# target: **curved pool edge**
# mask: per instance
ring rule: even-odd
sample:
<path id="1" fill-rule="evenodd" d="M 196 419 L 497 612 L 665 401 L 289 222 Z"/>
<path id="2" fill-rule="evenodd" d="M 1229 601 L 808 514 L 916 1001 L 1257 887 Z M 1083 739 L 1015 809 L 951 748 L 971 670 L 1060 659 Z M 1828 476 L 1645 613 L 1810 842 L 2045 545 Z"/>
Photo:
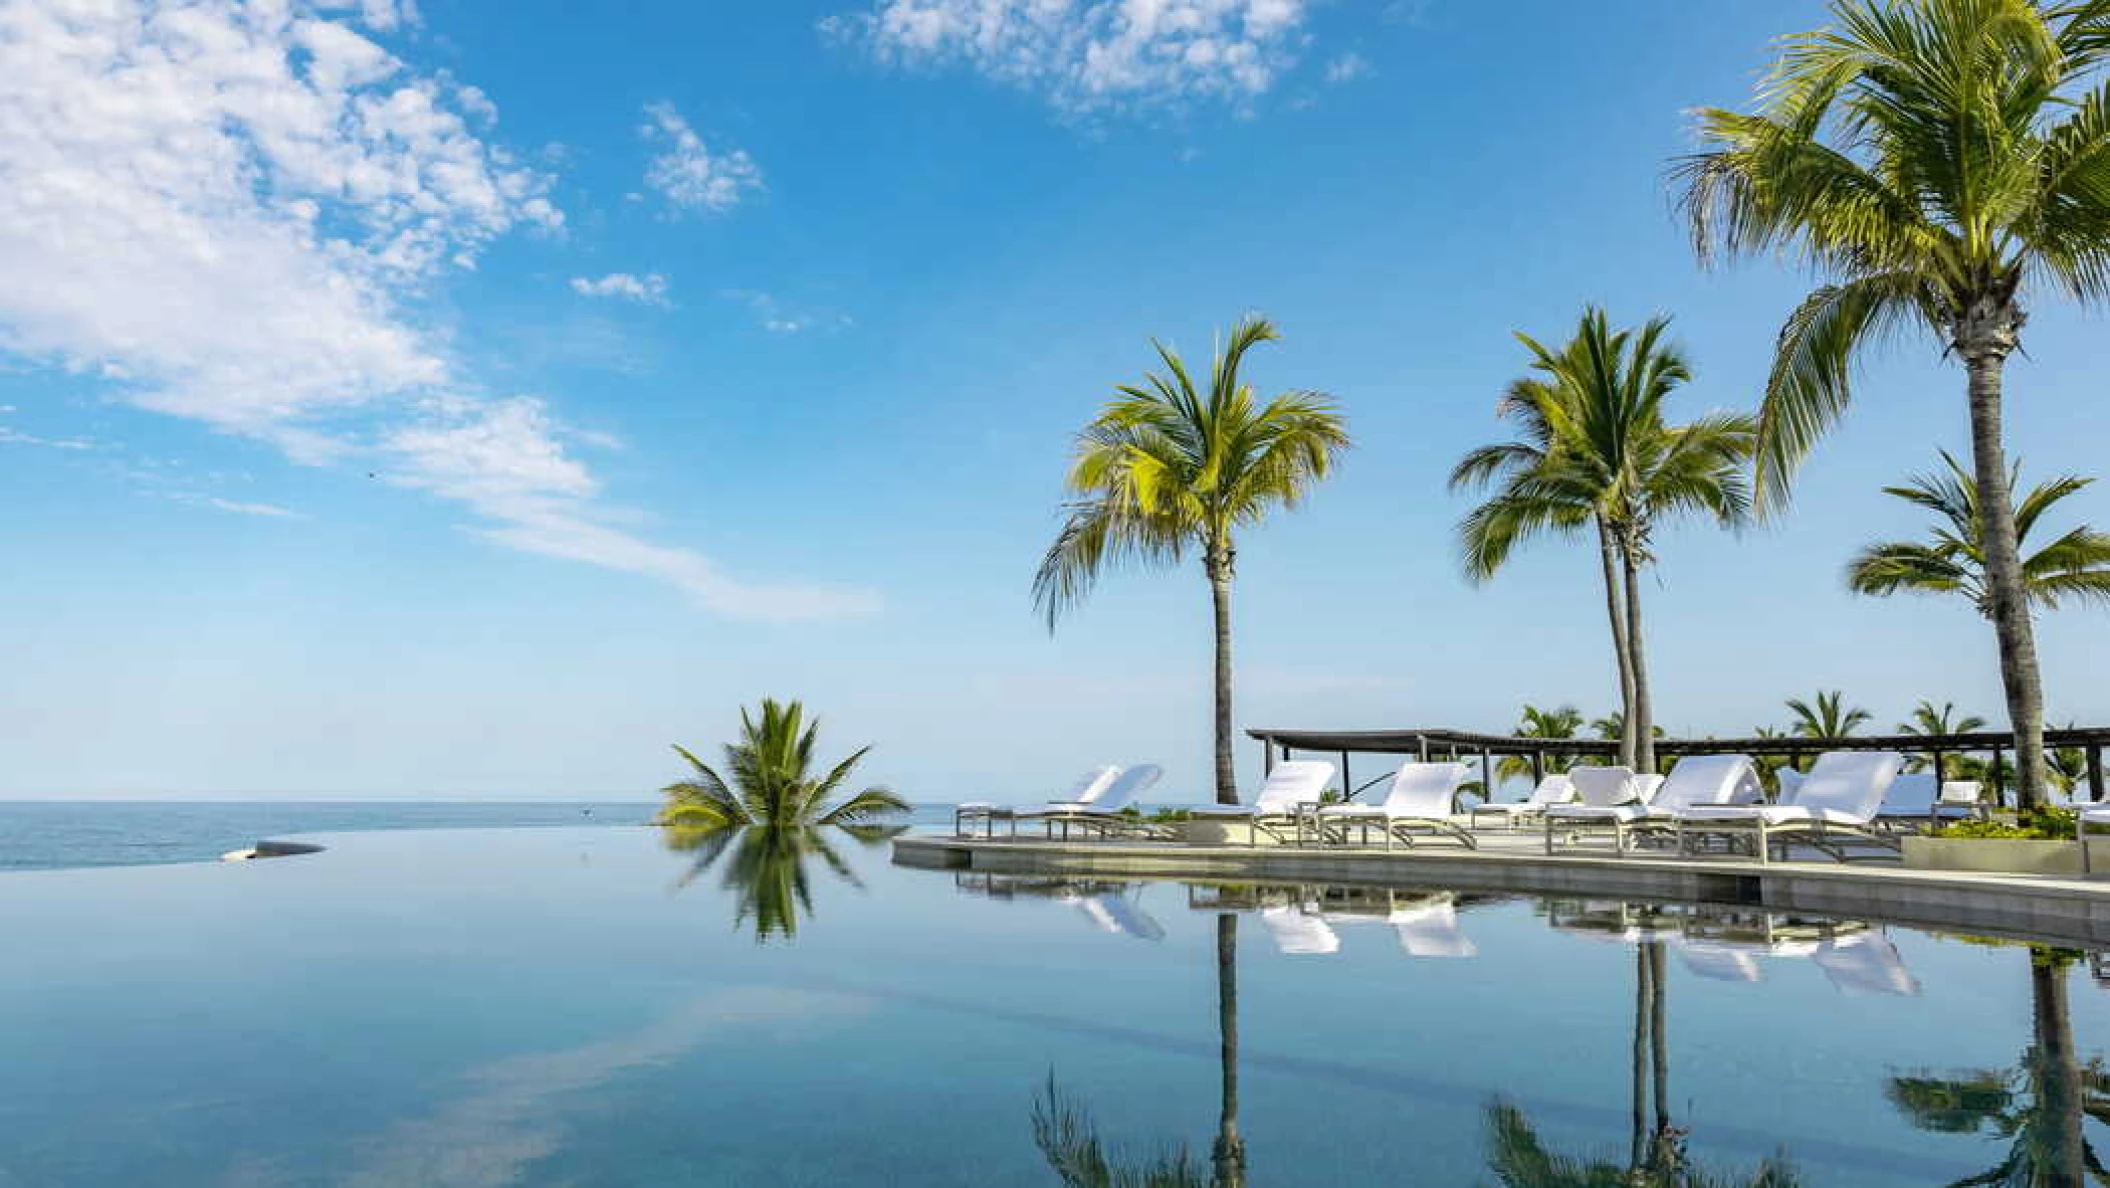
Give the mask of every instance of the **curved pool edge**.
<path id="1" fill-rule="evenodd" d="M 1572 894 L 1742 904 L 2004 937 L 2097 947 L 2110 946 L 2110 882 L 1806 862 L 1757 863 L 1748 861 L 1421 849 L 1384 851 L 1119 842 L 906 835 L 893 839 L 893 862 L 903 866 L 1013 873 L 1084 874 L 1142 879 L 1256 880 L 1403 886 L 1552 895 Z"/>

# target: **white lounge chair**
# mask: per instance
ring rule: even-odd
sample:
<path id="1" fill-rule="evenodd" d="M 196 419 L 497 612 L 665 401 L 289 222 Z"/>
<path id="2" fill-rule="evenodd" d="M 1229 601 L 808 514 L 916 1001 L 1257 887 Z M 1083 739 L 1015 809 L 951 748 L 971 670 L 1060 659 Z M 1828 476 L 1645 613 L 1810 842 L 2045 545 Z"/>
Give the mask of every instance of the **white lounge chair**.
<path id="1" fill-rule="evenodd" d="M 1893 830 L 1930 828 L 1945 821 L 1981 818 L 1986 813 L 1981 800 L 1982 788 L 1977 781 L 1946 781 L 1938 783 L 1933 772 L 1900 774 L 1892 783 L 1877 814 L 1877 824 Z"/>
<path id="2" fill-rule="evenodd" d="M 1575 802 L 1560 807 L 1564 809 L 1577 807 L 1608 808 L 1637 803 L 1639 796 L 1633 770 L 1625 766 L 1584 766 L 1571 769 L 1568 774 L 1576 794 Z M 1554 835 L 1557 819 L 1550 807 L 1544 814 L 1546 853 L 1554 852 Z"/>
<path id="3" fill-rule="evenodd" d="M 1298 760 L 1276 763 L 1252 805 L 1206 805 L 1191 810 L 1191 816 L 1200 820 L 1228 823 L 1242 822 L 1251 826 L 1250 841 L 1256 845 L 1262 832 L 1279 841 L 1295 834 L 1305 806 L 1316 806 L 1335 771 L 1331 763 L 1313 760 Z"/>
<path id="4" fill-rule="evenodd" d="M 2080 846 L 2084 878 L 2092 874 L 2092 861 L 2088 839 L 2091 829 L 2110 829 L 2110 803 L 2086 805 L 2079 810 L 2077 821 L 2077 840 Z"/>
<path id="5" fill-rule="evenodd" d="M 1875 816 L 1904 759 L 1895 752 L 1831 752 L 1820 756 L 1790 804 L 1714 806 L 1696 806 L 1675 811 L 1681 852 L 1689 852 L 1695 839 L 1752 840 L 1757 861 L 1768 862 L 1772 846 L 1798 839 L 1843 862 L 1843 841 L 1857 841 L 1898 850 L 1899 839 L 1876 826 Z"/>
<path id="6" fill-rule="evenodd" d="M 1756 803 L 1762 790 L 1754 763 L 1747 755 L 1716 755 L 1682 757 L 1667 778 L 1659 776 L 1652 796 L 1624 803 L 1556 805 L 1546 811 L 1549 854 L 1557 830 L 1566 831 L 1571 842 L 1582 831 L 1600 829 L 1612 832 L 1617 854 L 1627 854 L 1631 834 L 1653 832 L 1676 834 L 1679 810 L 1705 805 L 1730 805 Z M 1643 777 L 1634 780 L 1633 785 L 1642 785 Z"/>
<path id="7" fill-rule="evenodd" d="M 1262 909 L 1259 913 L 1263 926 L 1267 928 L 1279 951 L 1288 955 L 1319 955 L 1336 953 L 1340 947 L 1340 938 L 1325 921 L 1293 905 L 1281 905 Z"/>
<path id="8" fill-rule="evenodd" d="M 1140 764 L 1125 769 L 1092 801 L 1050 803 L 1037 809 L 1021 811 L 1014 815 L 1020 820 L 1036 820 L 1042 822 L 1048 835 L 1053 837 L 1055 825 L 1061 825 L 1066 840 L 1073 826 L 1102 834 L 1118 832 L 1159 835 L 1165 832 L 1128 817 L 1125 813 L 1162 775 L 1162 768 L 1153 764 Z"/>
<path id="9" fill-rule="evenodd" d="M 1836 938 L 1822 945 L 1813 956 L 1813 960 L 1837 989 L 1851 995 L 1919 996 L 1922 986 L 1905 966 L 1894 944 L 1881 933 L 1872 930 Z"/>
<path id="10" fill-rule="evenodd" d="M 1384 802 L 1374 805 L 1348 803 L 1322 807 L 1316 813 L 1321 839 L 1346 841 L 1351 831 L 1360 831 L 1365 837 L 1372 826 L 1382 831 L 1388 849 L 1396 838 L 1412 846 L 1416 829 L 1448 835 L 1470 848 L 1477 848 L 1477 838 L 1452 821 L 1456 793 L 1472 769 L 1464 762 L 1403 764 L 1395 775 Z"/>
<path id="11" fill-rule="evenodd" d="M 999 820 L 1011 821 L 1014 835 L 1018 813 L 1033 811 L 1031 807 L 1004 805 L 980 801 L 957 804 L 955 812 L 955 834 L 965 836 L 968 823 L 979 821 L 984 825 L 985 836 L 993 836 L 994 823 Z M 1121 767 L 1108 765 L 1091 769 L 1082 775 L 1060 799 L 1049 803 L 1088 804 L 1094 802 L 1114 781 L 1121 773 Z"/>
<path id="12" fill-rule="evenodd" d="M 1573 801 L 1576 795 L 1572 780 L 1566 774 L 1554 773 L 1544 777 L 1525 800 L 1514 802 L 1478 804 L 1472 809 L 1470 820 L 1473 827 L 1478 828 L 1483 816 L 1494 818 L 1503 822 L 1513 832 L 1519 823 L 1540 818 L 1548 807 Z"/>

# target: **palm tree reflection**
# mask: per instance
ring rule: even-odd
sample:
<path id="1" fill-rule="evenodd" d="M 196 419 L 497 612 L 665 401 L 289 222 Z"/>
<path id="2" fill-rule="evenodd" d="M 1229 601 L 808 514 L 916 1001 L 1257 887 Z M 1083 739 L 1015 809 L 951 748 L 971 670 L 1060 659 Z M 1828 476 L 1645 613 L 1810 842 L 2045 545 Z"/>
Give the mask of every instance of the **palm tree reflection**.
<path id="1" fill-rule="evenodd" d="M 841 880 L 861 889 L 864 885 L 832 843 L 830 834 L 867 846 L 876 846 L 902 831 L 900 826 L 858 825 L 820 827 L 755 825 L 666 829 L 665 842 L 669 850 L 696 855 L 690 867 L 677 882 L 676 889 L 687 886 L 715 867 L 720 873 L 720 885 L 732 896 L 735 930 L 751 925 L 757 942 L 794 939 L 802 919 L 813 913 L 811 865 L 814 861 Z"/>
<path id="2" fill-rule="evenodd" d="M 2110 1186 L 2110 1175 L 2086 1139 L 2082 1127 L 2084 1117 L 2110 1124 L 2110 1075 L 2099 1056 L 2082 1063 L 2074 1049 L 2067 991 L 2067 973 L 2080 954 L 2047 946 L 2030 946 L 2033 1017 L 2032 1042 L 2011 1070 L 1968 1070 L 1943 1077 L 1923 1072 L 1891 1077 L 1885 1095 L 1917 1128 L 1952 1134 L 1985 1133 L 2012 1141 L 2006 1159 L 1997 1166 L 1951 1186 L 2004 1185 L 2034 1188 L 2078 1188 L 2089 1181 Z"/>

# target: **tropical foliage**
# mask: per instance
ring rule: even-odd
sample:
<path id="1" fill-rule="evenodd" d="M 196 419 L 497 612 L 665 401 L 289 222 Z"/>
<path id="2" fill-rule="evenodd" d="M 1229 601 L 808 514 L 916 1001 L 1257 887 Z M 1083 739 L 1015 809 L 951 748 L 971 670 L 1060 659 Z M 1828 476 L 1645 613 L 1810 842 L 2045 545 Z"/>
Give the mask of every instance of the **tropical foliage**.
<path id="1" fill-rule="evenodd" d="M 872 748 L 861 748 L 822 774 L 816 774 L 815 755 L 820 722 L 807 722 L 801 703 L 764 699 L 759 719 L 743 708 L 741 738 L 724 747 L 725 776 L 679 744 L 673 748 L 692 770 L 691 777 L 663 788 L 665 803 L 657 817 L 658 824 L 689 828 L 720 828 L 749 825 L 780 826 L 852 825 L 909 809 L 908 802 L 884 787 L 874 786 L 843 794 L 854 769 Z"/>
<path id="2" fill-rule="evenodd" d="M 2090 303 L 2110 295 L 2110 91 L 2099 82 L 2110 44 L 2103 0 L 1837 0 L 1831 28 L 1787 37 L 1750 113 L 1708 108 L 1698 114 L 1704 149 L 1678 166 L 1696 248 L 1701 256 L 1795 253 L 1828 279 L 1790 314 L 1780 333 L 1758 426 L 1757 485 L 1763 502 L 1780 505 L 1793 467 L 1848 408 L 1852 365 L 1872 345 L 1907 329 L 1925 329 L 1944 357 L 1953 354 L 1965 368 L 1987 592 L 1999 643 L 2008 711 L 2019 740 L 2021 802 L 2033 805 L 2043 785 L 2041 688 L 2000 425 L 2004 363 L 2021 345 L 2027 288 L 2038 285 Z"/>
<path id="3" fill-rule="evenodd" d="M 1531 739 L 1567 740 L 1576 738 L 1584 723 L 1582 712 L 1573 705 L 1562 704 L 1549 710 L 1528 704 L 1522 707 L 1520 719 L 1514 730 L 1515 737 Z M 1535 773 L 1531 759 L 1521 755 L 1509 755 L 1498 760 L 1496 770 L 1498 780 L 1530 777 Z M 1571 769 L 1579 761 L 1573 756 L 1553 754 L 1543 757 L 1543 769 L 1546 774 L 1562 773 Z"/>
<path id="4" fill-rule="evenodd" d="M 1517 424 L 1519 439 L 1472 450 L 1457 464 L 1450 479 L 1454 489 L 1494 488 L 1491 497 L 1468 513 L 1458 528 L 1468 577 L 1480 582 L 1493 577 L 1519 544 L 1539 535 L 1596 534 L 1621 688 L 1622 758 L 1640 770 L 1654 768 L 1651 696 L 1641 622 L 1639 574 L 1655 561 L 1653 534 L 1668 520 L 1695 513 L 1732 527 L 1746 520 L 1751 496 L 1743 468 L 1755 439 L 1755 421 L 1742 415 L 1716 414 L 1676 427 L 1664 418 L 1664 401 L 1691 378 L 1690 362 L 1669 339 L 1669 319 L 1655 318 L 1637 330 L 1613 330 L 1604 311 L 1590 307 L 1583 315 L 1573 338 L 1557 351 L 1518 333 L 1531 358 L 1531 374 L 1512 383 L 1496 414 Z"/>
<path id="5" fill-rule="evenodd" d="M 1205 1167 L 1182 1146 L 1128 1163 L 1110 1155 L 1089 1112 L 1074 1099 L 1061 1091 L 1052 1074 L 1034 1101 L 1032 1120 L 1035 1142 L 1047 1165 L 1065 1188 L 1211 1188 L 1211 1179 Z"/>
<path id="6" fill-rule="evenodd" d="M 1945 702 L 1938 708 L 1929 700 L 1922 699 L 1914 708 L 1909 721 L 1898 724 L 1899 734 L 1927 737 L 1949 736 L 1983 731 L 1989 725 L 1983 717 L 1969 714 L 1959 714 L 1952 703 Z M 1942 762 L 1942 773 L 1946 779 L 1983 781 L 1991 767 L 1986 760 L 1970 754 L 1944 754 Z M 1917 753 L 1908 756 L 1905 766 L 1907 772 L 1925 772 L 1935 767 L 1931 753 Z"/>
<path id="7" fill-rule="evenodd" d="M 1887 542 L 1867 546 L 1848 566 L 1848 585 L 1855 593 L 1880 596 L 1902 592 L 1961 595 L 1989 619 L 1995 611 L 1988 577 L 1976 480 L 1947 452 L 1943 451 L 1944 472 L 1914 476 L 1906 485 L 1884 488 L 1887 493 L 1937 513 L 1942 519 L 1927 542 Z M 2062 600 L 2110 602 L 2110 537 L 2083 523 L 2020 560 L 2024 593 L 2031 605 L 2055 610 Z M 2087 487 L 2092 480 L 2068 475 L 2039 483 L 2023 496 L 2013 515 L 2018 547 L 2025 545 L 2042 515 L 2060 501 Z M 2010 487 L 2020 489 L 2020 463 L 2010 474 Z"/>
<path id="8" fill-rule="evenodd" d="M 1182 358 L 1163 344 L 1154 344 L 1165 371 L 1146 375 L 1141 385 L 1119 385 L 1115 399 L 1078 434 L 1067 483 L 1071 496 L 1065 523 L 1044 556 L 1033 583 L 1034 599 L 1052 630 L 1059 617 L 1086 596 L 1105 571 L 1126 565 L 1163 569 L 1197 556 L 1210 585 L 1215 633 L 1215 785 L 1219 802 L 1238 802 L 1232 754 L 1231 596 L 1238 534 L 1279 509 L 1300 505 L 1350 443 L 1344 420 L 1328 397 L 1298 390 L 1261 402 L 1239 373 L 1248 350 L 1279 337 L 1272 323 L 1256 316 L 1240 322 L 1216 356 L 1205 388 L 1197 388 Z"/>
<path id="9" fill-rule="evenodd" d="M 1864 708 L 1846 705 L 1842 690 L 1819 690 L 1812 699 L 1791 698 L 1784 703 L 1791 716 L 1789 732 L 1796 737 L 1816 739 L 1846 738 L 1873 720 L 1873 715 Z"/>
<path id="10" fill-rule="evenodd" d="M 1803 1181 L 1790 1164 L 1769 1158 L 1748 1174 L 1725 1175 L 1689 1164 L 1675 1135 L 1659 1136 L 1659 1148 L 1651 1157 L 1654 1163 L 1636 1168 L 1606 1159 L 1588 1160 L 1553 1152 L 1541 1141 L 1527 1116 L 1513 1104 L 1498 1101 L 1488 1111 L 1490 1171 L 1504 1188 L 1797 1188 Z"/>
<path id="11" fill-rule="evenodd" d="M 861 881 L 830 840 L 832 835 L 873 846 L 899 833 L 902 827 L 864 824 L 826 828 L 791 826 L 674 827 L 666 833 L 667 848 L 695 855 L 693 863 L 676 886 L 686 886 L 716 868 L 722 887 L 731 893 L 735 929 L 751 926 L 757 941 L 794 938 L 802 920 L 813 914 L 813 867 L 815 863 L 842 881 L 861 889 Z"/>

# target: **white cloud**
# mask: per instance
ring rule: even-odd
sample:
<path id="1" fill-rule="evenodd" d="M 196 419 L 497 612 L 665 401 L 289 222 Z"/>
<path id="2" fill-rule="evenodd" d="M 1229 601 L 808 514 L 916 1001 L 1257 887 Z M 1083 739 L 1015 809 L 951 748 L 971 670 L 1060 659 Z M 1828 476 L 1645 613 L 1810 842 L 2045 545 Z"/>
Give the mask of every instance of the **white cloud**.
<path id="1" fill-rule="evenodd" d="M 82 438 L 47 438 L 22 432 L 0 425 L 0 444 L 26 445 L 77 451 L 93 450 L 99 447 L 95 441 Z M 10 409 L 0 409 L 0 411 L 13 411 Z"/>
<path id="2" fill-rule="evenodd" d="M 522 548 L 667 580 L 731 614 L 837 613 L 869 607 L 868 596 L 748 587 L 724 579 L 699 555 L 627 536 L 537 404 L 489 399 L 415 314 L 446 274 L 471 267 L 488 241 L 519 228 L 559 230 L 564 220 L 546 197 L 550 182 L 471 130 L 492 117 L 489 97 L 441 75 L 422 75 L 371 38 L 417 19 L 404 0 L 0 0 L 0 299 L 0 353 L 101 378 L 133 403 L 272 443 L 303 463 L 383 450 L 397 482 L 467 503 L 490 537 Z"/>
<path id="3" fill-rule="evenodd" d="M 576 276 L 570 280 L 570 287 L 579 294 L 591 297 L 617 298 L 646 304 L 667 305 L 668 281 L 662 274 L 650 273 L 641 276 L 628 273 L 612 273 L 597 279 Z"/>
<path id="4" fill-rule="evenodd" d="M 225 512 L 270 518 L 306 519 L 301 513 L 276 505 L 258 502 L 244 502 L 215 497 L 208 497 L 202 501 L 205 505 Z"/>
<path id="5" fill-rule="evenodd" d="M 1040 93 L 1065 112 L 1083 113 L 1203 99 L 1245 104 L 1265 93 L 1295 61 L 1310 0 L 878 0 L 866 11 L 824 19 L 823 32 L 863 44 L 883 63 L 912 66 L 962 63 L 993 79 Z"/>
<path id="6" fill-rule="evenodd" d="M 745 151 L 712 152 L 671 103 L 661 102 L 646 107 L 647 121 L 640 130 L 648 141 L 664 147 L 648 164 L 645 182 L 676 207 L 719 213 L 732 209 L 746 193 L 763 188 L 761 171 Z"/>
<path id="7" fill-rule="evenodd" d="M 785 303 L 769 293 L 737 289 L 724 291 L 723 295 L 747 305 L 755 316 L 758 325 L 771 333 L 788 335 L 797 334 L 816 329 L 838 329 L 854 325 L 853 318 L 842 314 L 823 314 L 789 308 Z"/>
<path id="8" fill-rule="evenodd" d="M 1351 51 L 1333 60 L 1326 68 L 1324 74 L 1325 81 L 1330 84 L 1344 84 L 1367 76 L 1372 73 L 1373 68 L 1368 60 L 1358 53 Z"/>

